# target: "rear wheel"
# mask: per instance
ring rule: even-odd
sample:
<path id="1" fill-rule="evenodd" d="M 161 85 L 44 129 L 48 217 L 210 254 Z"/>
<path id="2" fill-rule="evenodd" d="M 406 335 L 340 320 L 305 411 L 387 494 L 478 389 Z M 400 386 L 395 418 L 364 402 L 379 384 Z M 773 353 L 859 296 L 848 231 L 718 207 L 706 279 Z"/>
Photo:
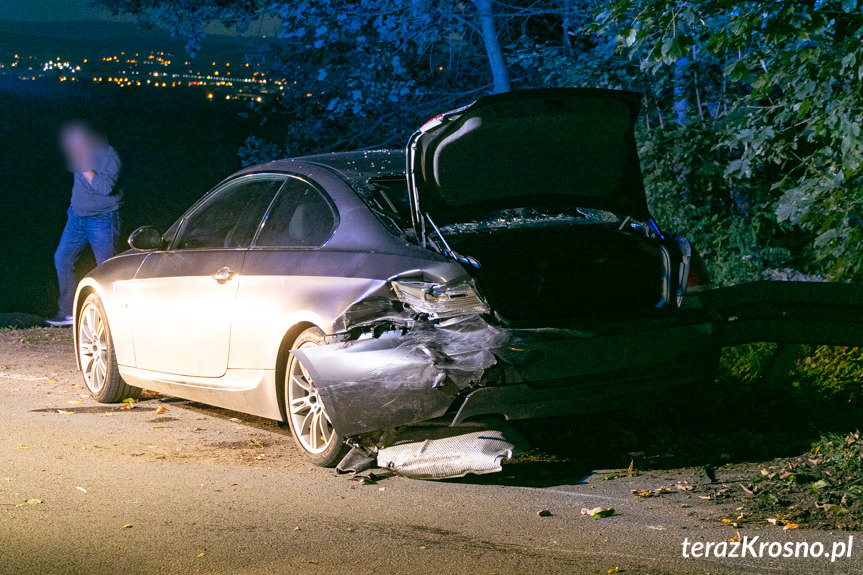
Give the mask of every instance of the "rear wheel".
<path id="1" fill-rule="evenodd" d="M 86 299 L 77 318 L 78 352 L 84 383 L 91 396 L 101 403 L 115 403 L 127 398 L 138 398 L 142 389 L 127 385 L 120 376 L 107 316 L 101 301 L 96 294 L 91 294 Z"/>
<path id="2" fill-rule="evenodd" d="M 317 465 L 325 467 L 332 467 L 340 461 L 348 449 L 343 438 L 334 430 L 324 405 L 319 396 L 313 380 L 301 361 L 291 354 L 287 362 L 284 385 L 285 411 L 295 441 L 311 461 Z M 302 332 L 294 342 L 293 349 L 305 349 L 325 344 L 324 334 L 320 329 L 312 327 Z"/>

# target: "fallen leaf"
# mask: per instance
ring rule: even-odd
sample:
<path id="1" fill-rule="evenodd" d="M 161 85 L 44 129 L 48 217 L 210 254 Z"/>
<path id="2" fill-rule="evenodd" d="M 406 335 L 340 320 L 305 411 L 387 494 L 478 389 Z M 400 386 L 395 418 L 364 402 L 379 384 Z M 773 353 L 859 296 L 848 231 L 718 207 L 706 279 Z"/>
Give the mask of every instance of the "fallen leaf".
<path id="1" fill-rule="evenodd" d="M 42 503 L 43 501 L 40 499 L 35 498 L 31 498 L 26 500 L 25 503 L 31 505 L 37 505 Z"/>
<path id="2" fill-rule="evenodd" d="M 163 426 L 159 425 L 157 426 L 153 426 L 154 429 L 162 429 L 165 427 Z"/>
<path id="3" fill-rule="evenodd" d="M 537 515 L 541 517 L 545 517 L 552 516 L 552 514 L 549 509 L 544 509 L 537 512 Z"/>
<path id="4" fill-rule="evenodd" d="M 613 574 L 620 573 L 623 571 L 617 566 L 607 570 L 608 575 L 609 574 Z"/>
<path id="5" fill-rule="evenodd" d="M 165 413 L 169 411 L 166 407 L 159 405 L 154 411 L 155 414 L 161 414 Z"/>
<path id="6" fill-rule="evenodd" d="M 104 416 L 108 417 L 113 416 L 113 413 L 111 412 L 106 412 L 105 411 Z"/>
<path id="7" fill-rule="evenodd" d="M 296 527 L 292 530 L 296 531 L 300 531 L 300 527 L 298 526 L 294 526 Z"/>
<path id="8" fill-rule="evenodd" d="M 83 401 L 79 399 L 77 400 L 70 400 L 66 403 L 73 404 L 82 404 L 83 402 Z"/>
<path id="9" fill-rule="evenodd" d="M 722 522 L 727 524 L 732 522 L 732 520 L 727 518 L 723 518 L 722 521 Z"/>
<path id="10" fill-rule="evenodd" d="M 45 381 L 50 384 L 56 383 L 58 381 L 54 379 L 46 379 Z"/>
<path id="11" fill-rule="evenodd" d="M 134 526 L 130 523 L 122 526 L 121 528 L 126 529 L 131 528 Z"/>
<path id="12" fill-rule="evenodd" d="M 243 421 L 240 419 L 235 417 L 232 417 L 231 419 L 230 417 L 230 421 L 238 423 L 240 423 Z"/>
<path id="13" fill-rule="evenodd" d="M 133 409 L 134 405 L 131 403 L 125 403 L 123 404 L 118 406 L 114 409 L 122 410 L 126 410 Z"/>
<path id="14" fill-rule="evenodd" d="M 22 449 L 22 450 L 26 449 L 30 449 L 30 447 L 26 445 L 20 445 L 19 444 L 18 449 Z"/>
<path id="15" fill-rule="evenodd" d="M 248 441 L 251 446 L 259 448 L 264 448 L 264 445 L 260 442 L 254 439 L 249 439 Z"/>
<path id="16" fill-rule="evenodd" d="M 783 528 L 783 530 L 799 529 L 799 525 L 795 523 L 788 523 Z"/>
<path id="17" fill-rule="evenodd" d="M 202 552 L 198 554 L 197 557 L 200 558 L 205 556 L 205 552 Z"/>
<path id="18" fill-rule="evenodd" d="M 614 514 L 615 510 L 611 508 L 596 507 L 591 509 L 582 508 L 581 512 L 582 516 L 589 516 L 593 519 L 597 519 L 601 518 L 608 517 Z"/>
<path id="19" fill-rule="evenodd" d="M 126 403 L 130 404 L 138 402 L 138 399 L 132 398 L 125 398 L 121 401 L 124 403 Z"/>

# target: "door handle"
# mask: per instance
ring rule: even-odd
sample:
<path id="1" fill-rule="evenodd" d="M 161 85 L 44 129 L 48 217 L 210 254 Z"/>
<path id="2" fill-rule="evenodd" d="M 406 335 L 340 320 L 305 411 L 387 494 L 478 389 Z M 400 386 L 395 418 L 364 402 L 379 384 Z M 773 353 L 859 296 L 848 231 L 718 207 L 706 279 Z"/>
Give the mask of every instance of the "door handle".
<path id="1" fill-rule="evenodd" d="M 211 277 L 220 283 L 224 283 L 232 279 L 235 274 L 233 270 L 228 267 L 222 267 L 214 273 Z"/>

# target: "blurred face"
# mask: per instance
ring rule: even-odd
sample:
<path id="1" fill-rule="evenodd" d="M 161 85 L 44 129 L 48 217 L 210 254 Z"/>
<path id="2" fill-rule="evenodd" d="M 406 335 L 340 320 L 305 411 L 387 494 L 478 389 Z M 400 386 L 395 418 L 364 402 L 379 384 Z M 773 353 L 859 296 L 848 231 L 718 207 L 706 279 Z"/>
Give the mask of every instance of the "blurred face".
<path id="1" fill-rule="evenodd" d="M 81 125 L 72 124 L 65 127 L 61 130 L 60 137 L 60 146 L 71 168 L 73 167 L 78 168 L 89 162 L 95 150 L 95 142 L 93 136 Z"/>

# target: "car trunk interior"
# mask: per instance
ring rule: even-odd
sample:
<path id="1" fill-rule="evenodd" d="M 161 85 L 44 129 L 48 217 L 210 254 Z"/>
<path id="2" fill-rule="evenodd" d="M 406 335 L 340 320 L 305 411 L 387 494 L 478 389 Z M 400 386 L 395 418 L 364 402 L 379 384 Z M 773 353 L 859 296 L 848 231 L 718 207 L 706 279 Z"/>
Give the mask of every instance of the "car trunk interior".
<path id="1" fill-rule="evenodd" d="M 646 238 L 601 225 L 576 225 L 514 228 L 446 237 L 453 249 L 480 262 L 480 269 L 470 268 L 482 293 L 492 308 L 502 319 L 524 327 L 550 326 L 569 323 L 580 318 L 631 313 L 640 310 L 653 310 L 662 300 L 665 272 L 665 259 L 659 244 Z"/>

